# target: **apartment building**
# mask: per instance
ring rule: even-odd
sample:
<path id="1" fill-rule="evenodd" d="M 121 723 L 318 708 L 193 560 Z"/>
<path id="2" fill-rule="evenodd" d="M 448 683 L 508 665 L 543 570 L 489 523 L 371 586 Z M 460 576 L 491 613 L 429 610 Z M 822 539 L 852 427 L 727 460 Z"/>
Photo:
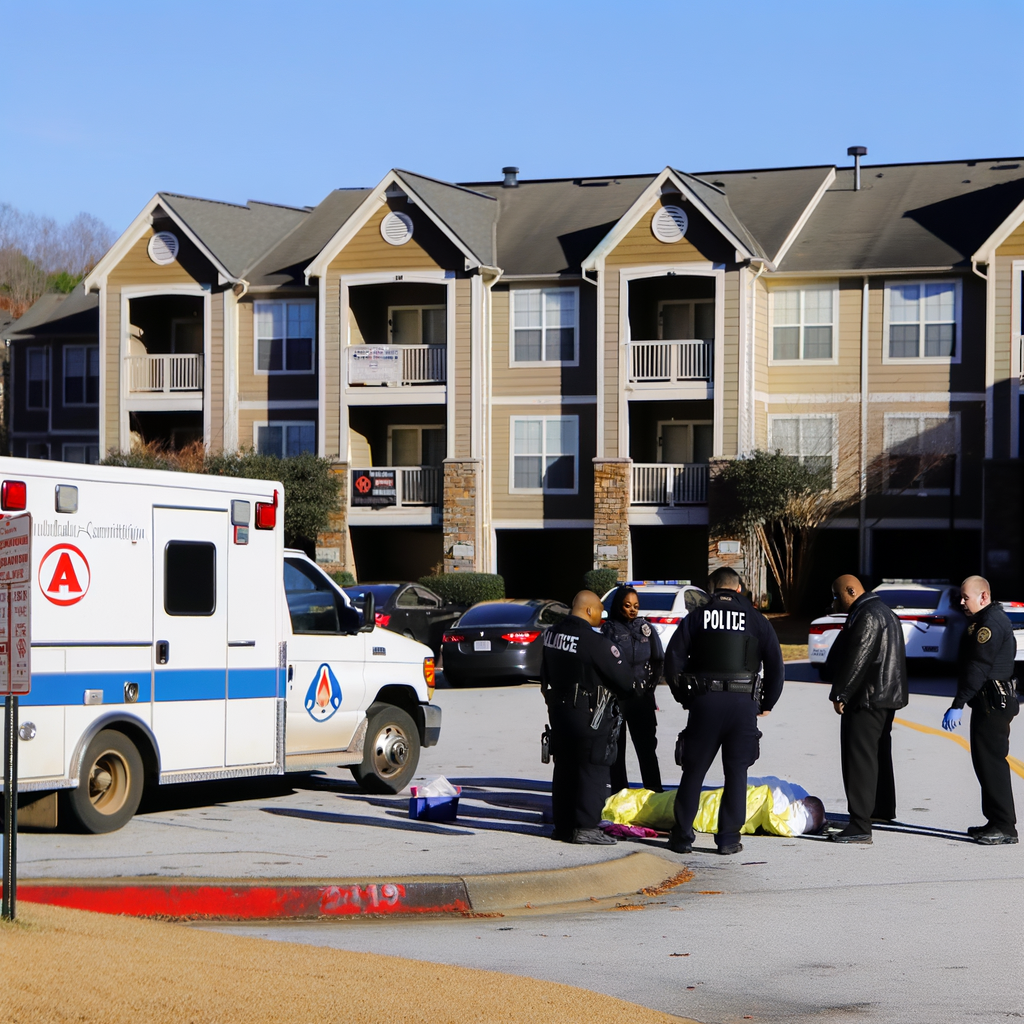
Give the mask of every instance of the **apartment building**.
<path id="1" fill-rule="evenodd" d="M 835 487 L 854 476 L 863 497 L 832 525 L 820 561 L 874 576 L 944 575 L 982 568 L 1011 588 L 1019 585 L 1021 308 L 1024 270 L 1024 170 L 1019 160 L 973 160 L 930 164 L 799 168 L 524 180 L 510 167 L 500 181 L 454 184 L 394 169 L 373 188 L 335 190 L 316 207 L 242 206 L 158 192 L 75 293 L 45 297 L 6 331 L 12 359 L 12 454 L 78 461 L 145 439 L 176 446 L 198 438 L 213 449 L 251 446 L 285 455 L 310 449 L 333 459 L 345 480 L 343 509 L 316 549 L 319 560 L 369 579 L 415 576 L 436 566 L 503 572 L 511 594 L 568 593 L 591 565 L 608 565 L 629 576 L 705 578 L 710 561 L 744 554 L 708 541 L 709 464 L 768 446 L 832 471 Z"/>

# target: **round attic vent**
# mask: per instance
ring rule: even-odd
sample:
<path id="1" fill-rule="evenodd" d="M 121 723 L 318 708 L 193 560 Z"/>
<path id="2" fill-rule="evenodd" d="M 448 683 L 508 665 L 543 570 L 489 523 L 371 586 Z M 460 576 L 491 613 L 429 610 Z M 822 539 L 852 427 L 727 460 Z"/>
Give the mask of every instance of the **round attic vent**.
<path id="1" fill-rule="evenodd" d="M 408 215 L 398 212 L 389 212 L 382 220 L 380 230 L 385 241 L 393 245 L 403 245 L 413 237 L 413 221 Z"/>
<path id="2" fill-rule="evenodd" d="M 179 252 L 179 242 L 177 236 L 170 232 L 159 232 L 152 236 L 148 245 L 148 255 L 155 264 L 163 266 L 174 262 Z"/>
<path id="3" fill-rule="evenodd" d="M 674 243 L 680 241 L 684 237 L 688 227 L 688 221 L 687 214 L 680 208 L 676 206 L 664 206 L 657 211 L 652 218 L 651 229 L 654 236 L 660 241 L 666 243 Z"/>

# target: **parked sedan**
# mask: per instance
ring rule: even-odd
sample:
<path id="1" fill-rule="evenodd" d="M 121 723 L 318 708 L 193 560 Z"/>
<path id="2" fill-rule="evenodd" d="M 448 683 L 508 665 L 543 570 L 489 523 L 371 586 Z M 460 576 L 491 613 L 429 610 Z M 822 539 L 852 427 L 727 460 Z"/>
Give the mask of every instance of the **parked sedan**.
<path id="1" fill-rule="evenodd" d="M 522 682 L 539 679 L 542 657 L 542 639 L 545 631 L 569 615 L 570 609 L 563 603 L 546 600 L 504 600 L 478 603 L 463 614 L 459 620 L 444 633 L 442 647 L 442 662 L 445 679 L 452 687 L 458 687 L 498 681 Z"/>
<path id="2" fill-rule="evenodd" d="M 361 614 L 365 595 L 369 591 L 374 595 L 376 625 L 414 639 L 429 646 L 438 654 L 443 630 L 459 616 L 464 607 L 447 603 L 437 594 L 421 584 L 405 583 L 379 583 L 381 584 L 355 585 L 343 589 Z"/>

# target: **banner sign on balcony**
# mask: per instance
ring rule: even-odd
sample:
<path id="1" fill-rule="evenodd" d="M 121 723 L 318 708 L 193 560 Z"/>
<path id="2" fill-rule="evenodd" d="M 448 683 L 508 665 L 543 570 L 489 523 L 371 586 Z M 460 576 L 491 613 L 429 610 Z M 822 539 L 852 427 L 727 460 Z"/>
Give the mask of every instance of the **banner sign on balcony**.
<path id="1" fill-rule="evenodd" d="M 358 345 L 349 347 L 349 384 L 368 383 L 402 383 L 402 350 L 397 346 L 379 346 Z"/>
<path id="2" fill-rule="evenodd" d="M 352 471 L 352 481 L 351 502 L 352 506 L 372 506 L 376 507 L 393 506 L 397 504 L 396 474 L 397 470 L 393 468 L 365 469 Z"/>

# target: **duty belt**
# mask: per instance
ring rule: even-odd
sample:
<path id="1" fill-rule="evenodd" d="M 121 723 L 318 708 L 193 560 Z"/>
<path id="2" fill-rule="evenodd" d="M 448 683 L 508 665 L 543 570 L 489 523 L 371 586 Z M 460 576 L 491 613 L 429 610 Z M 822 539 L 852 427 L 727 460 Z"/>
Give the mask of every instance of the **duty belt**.
<path id="1" fill-rule="evenodd" d="M 752 694 L 759 681 L 757 677 L 744 676 L 720 678 L 704 676 L 688 676 L 687 679 L 693 679 L 697 692 L 732 692 Z"/>

